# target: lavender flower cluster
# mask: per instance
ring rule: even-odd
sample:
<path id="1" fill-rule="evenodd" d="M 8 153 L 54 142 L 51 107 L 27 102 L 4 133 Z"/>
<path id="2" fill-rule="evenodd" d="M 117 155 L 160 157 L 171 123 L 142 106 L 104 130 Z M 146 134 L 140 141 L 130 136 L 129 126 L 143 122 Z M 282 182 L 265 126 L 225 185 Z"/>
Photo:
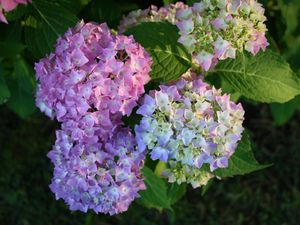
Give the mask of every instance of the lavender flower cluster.
<path id="1" fill-rule="evenodd" d="M 194 188 L 205 185 L 209 179 L 213 177 L 212 172 L 219 168 L 226 168 L 228 165 L 228 158 L 234 153 L 243 131 L 242 123 L 244 118 L 244 111 L 241 104 L 236 104 L 230 100 L 230 95 L 221 95 L 221 90 L 216 89 L 203 82 L 201 78 L 198 78 L 193 81 L 180 80 L 174 85 L 165 86 L 161 85 L 159 91 L 151 91 L 149 95 L 145 95 L 143 104 L 138 108 L 137 113 L 143 116 L 140 124 L 135 126 L 135 130 L 139 151 L 150 150 L 150 155 L 152 160 L 160 160 L 168 164 L 168 169 L 164 171 L 162 175 L 167 177 L 170 182 L 175 182 L 180 183 L 184 182 L 191 183 Z"/>
<path id="2" fill-rule="evenodd" d="M 50 117 L 62 122 L 62 130 L 57 132 L 57 141 L 49 155 L 55 166 L 54 176 L 50 189 L 55 193 L 57 198 L 62 198 L 69 205 L 71 210 L 80 210 L 85 212 L 89 209 L 99 212 L 113 214 L 126 211 L 129 205 L 138 195 L 139 190 L 144 189 L 144 185 L 140 171 L 146 153 L 136 151 L 135 140 L 129 130 L 123 128 L 122 115 L 130 115 L 133 108 L 137 105 L 137 101 L 144 92 L 144 85 L 150 80 L 149 73 L 151 69 L 152 60 L 143 47 L 134 41 L 133 37 L 128 37 L 121 35 L 113 36 L 106 24 L 85 23 L 81 22 L 73 29 L 69 29 L 64 36 L 58 39 L 55 49 L 55 53 L 51 53 L 47 58 L 42 59 L 35 65 L 36 75 L 39 82 L 36 97 L 36 103 L 40 110 Z"/>
<path id="3" fill-rule="evenodd" d="M 173 24 L 176 24 L 179 29 L 180 37 L 178 41 L 184 45 L 193 58 L 194 63 L 199 65 L 206 71 L 216 65 L 219 60 L 236 57 L 236 52 L 246 50 L 254 55 L 258 53 L 260 49 L 265 50 L 268 44 L 265 34 L 267 29 L 264 23 L 267 19 L 264 15 L 264 8 L 255 0 L 203 0 L 190 7 L 179 2 L 174 5 L 163 7 L 158 10 L 150 8 L 142 11 L 140 10 L 132 12 L 122 20 L 119 28 L 119 32 L 123 32 L 128 28 L 145 21 L 167 21 Z"/>
<path id="4" fill-rule="evenodd" d="M 136 150 L 134 137 L 128 129 L 119 129 L 110 140 L 104 143 L 95 141 L 91 142 L 87 139 L 83 139 L 75 141 L 72 137 L 72 129 L 63 127 L 63 129 L 56 132 L 57 139 L 52 151 L 47 154 L 55 166 L 54 173 L 54 177 L 50 186 L 51 190 L 55 193 L 57 199 L 62 198 L 69 205 L 71 210 L 79 210 L 85 212 L 90 208 L 95 212 L 108 213 L 112 215 L 126 211 L 131 203 L 138 196 L 138 191 L 145 189 L 145 187 L 140 170 L 143 165 L 144 154 Z"/>

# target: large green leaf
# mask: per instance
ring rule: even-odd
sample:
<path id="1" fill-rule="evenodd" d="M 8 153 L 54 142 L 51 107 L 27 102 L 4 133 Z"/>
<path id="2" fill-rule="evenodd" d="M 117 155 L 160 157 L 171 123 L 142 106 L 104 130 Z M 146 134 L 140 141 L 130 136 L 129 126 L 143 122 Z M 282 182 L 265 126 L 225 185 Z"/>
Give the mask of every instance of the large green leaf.
<path id="1" fill-rule="evenodd" d="M 34 71 L 21 57 L 17 57 L 14 61 L 14 72 L 10 78 L 8 83 L 10 90 L 13 90 L 9 99 L 7 103 L 8 107 L 16 113 L 21 117 L 24 118 L 30 115 L 35 110 L 34 89 L 35 91 L 34 75 Z"/>
<path id="2" fill-rule="evenodd" d="M 23 44 L 15 42 L 5 41 L 6 42 L 2 41 L 4 42 L 0 42 L 0 58 L 10 57 L 14 57 L 18 54 L 24 50 L 25 46 Z"/>
<path id="3" fill-rule="evenodd" d="M 56 2 L 61 6 L 73 13 L 77 14 L 79 12 L 92 0 L 53 0 Z"/>
<path id="4" fill-rule="evenodd" d="M 187 186 L 186 183 L 179 184 L 175 183 L 170 183 L 172 184 L 168 184 L 168 190 L 167 192 L 170 205 L 172 205 L 176 203 L 178 201 L 185 195 Z"/>
<path id="5" fill-rule="evenodd" d="M 277 53 L 270 51 L 261 52 L 254 57 L 247 53 L 239 53 L 236 59 L 230 59 L 219 62 L 217 66 L 213 70 L 209 72 L 209 75 L 216 75 L 223 76 L 232 87 L 235 92 L 238 92 L 248 98 L 260 102 L 265 102 L 269 103 L 274 102 L 282 103 L 290 100 L 300 93 L 300 81 L 296 74 L 291 69 L 288 63 L 281 58 Z"/>
<path id="6" fill-rule="evenodd" d="M 32 2 L 33 10 L 33 14 L 26 19 L 25 24 L 25 39 L 29 49 L 33 53 L 34 57 L 39 58 L 43 57 L 52 51 L 55 42 L 58 37 L 66 32 L 67 29 L 74 26 L 78 20 L 75 15 L 66 9 L 58 5 L 48 1 L 44 0 L 35 0 Z"/>
<path id="7" fill-rule="evenodd" d="M 269 167 L 271 165 L 262 165 L 257 162 L 252 151 L 251 144 L 249 136 L 245 131 L 243 135 L 243 136 L 237 148 L 235 153 L 230 157 L 229 164 L 228 168 L 222 169 L 218 169 L 213 173 L 218 176 L 222 178 L 227 177 L 231 177 L 237 175 L 242 175 L 246 174 Z"/>
<path id="8" fill-rule="evenodd" d="M 0 104 L 4 103 L 10 96 L 10 92 L 6 83 L 3 72 L 1 66 L 0 68 Z"/>
<path id="9" fill-rule="evenodd" d="M 128 34 L 132 34 L 137 42 L 139 42 L 150 54 L 152 56 L 153 62 L 151 74 L 152 79 L 165 82 L 177 79 L 179 77 L 191 67 L 191 56 L 186 50 L 183 45 L 177 42 L 179 36 L 177 27 L 168 23 L 164 22 L 146 22 L 140 24 L 135 27 L 129 29 L 126 33 Z"/>
<path id="10" fill-rule="evenodd" d="M 167 191 L 167 186 L 165 182 L 161 178 L 154 174 L 152 170 L 146 167 L 144 167 L 142 171 L 145 178 L 145 182 L 146 186 L 147 189 L 140 192 L 141 197 L 138 201 L 144 205 L 144 206 L 152 208 L 155 208 L 161 211 L 161 210 L 165 208 L 167 209 L 171 209 L 170 202 L 168 198 Z"/>

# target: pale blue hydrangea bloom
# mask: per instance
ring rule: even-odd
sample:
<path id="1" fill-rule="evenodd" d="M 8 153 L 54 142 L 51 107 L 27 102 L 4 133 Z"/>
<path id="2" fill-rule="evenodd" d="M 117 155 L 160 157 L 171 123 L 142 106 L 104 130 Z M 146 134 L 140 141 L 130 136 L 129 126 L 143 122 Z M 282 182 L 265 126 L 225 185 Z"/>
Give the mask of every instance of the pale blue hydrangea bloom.
<path id="1" fill-rule="evenodd" d="M 190 82 L 181 79 L 177 84 L 168 86 L 160 86 L 160 91 L 152 91 L 144 97 L 144 101 L 137 111 L 137 113 L 143 116 L 140 124 L 135 126 L 136 139 L 139 147 L 139 151 L 149 150 L 151 159 L 156 160 L 160 160 L 166 163 L 168 168 L 161 175 L 168 177 L 169 182 L 175 182 L 179 183 L 186 182 L 190 183 L 195 187 L 203 185 L 214 176 L 213 171 L 219 168 L 224 168 L 228 167 L 228 161 L 230 157 L 235 151 L 239 140 L 243 131 L 242 123 L 244 119 L 244 111 L 241 104 L 236 104 L 230 100 L 230 95 L 221 95 L 221 91 L 214 88 L 203 82 L 201 78 L 198 78 Z"/>

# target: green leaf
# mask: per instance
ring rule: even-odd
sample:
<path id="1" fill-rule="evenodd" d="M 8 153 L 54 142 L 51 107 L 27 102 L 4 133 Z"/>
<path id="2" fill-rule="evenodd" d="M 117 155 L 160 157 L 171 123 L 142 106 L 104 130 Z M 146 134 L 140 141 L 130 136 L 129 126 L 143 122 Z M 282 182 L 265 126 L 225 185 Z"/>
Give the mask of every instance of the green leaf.
<path id="1" fill-rule="evenodd" d="M 178 0 L 163 0 L 164 5 L 168 5 L 174 3 L 178 2 L 176 1 Z"/>
<path id="2" fill-rule="evenodd" d="M 232 87 L 233 90 L 250 99 L 260 102 L 272 103 L 271 102 L 283 103 L 288 101 L 300 94 L 300 81 L 296 74 L 291 69 L 289 65 L 281 56 L 274 52 L 270 51 L 265 52 L 261 52 L 254 57 L 247 53 L 239 53 L 236 59 L 230 59 L 219 62 L 217 66 L 213 70 L 208 73 L 208 75 L 216 75 L 223 76 Z"/>
<path id="3" fill-rule="evenodd" d="M 39 58 L 43 57 L 52 51 L 55 42 L 60 35 L 64 34 L 69 27 L 74 27 L 78 20 L 75 15 L 66 9 L 58 5 L 48 1 L 42 0 L 35 0 L 32 2 L 33 10 L 33 14 L 26 19 L 25 24 L 25 40 L 27 45 L 29 49 L 32 53 L 34 57 Z"/>
<path id="4" fill-rule="evenodd" d="M 198 0 L 187 0 L 187 5 L 191 6 L 195 3 L 200 1 Z"/>
<path id="5" fill-rule="evenodd" d="M 0 42 L 0 58 L 13 57 L 14 57 L 25 49 L 25 46 L 23 44 L 15 42 L 6 41 L 4 42 Z"/>
<path id="6" fill-rule="evenodd" d="M 158 163 L 156 165 L 154 172 L 156 175 L 160 177 L 163 171 L 167 168 L 167 164 L 161 161 L 158 161 Z"/>
<path id="7" fill-rule="evenodd" d="M 293 0 L 286 2 L 283 0 L 279 0 L 278 2 L 281 13 L 285 23 L 286 27 L 285 33 L 283 38 L 287 43 L 289 46 L 289 40 L 290 38 L 296 30 L 298 26 L 300 8 L 298 0 Z"/>
<path id="8" fill-rule="evenodd" d="M 10 96 L 10 92 L 6 83 L 3 72 L 0 66 L 0 104 L 1 104 L 7 101 L 7 100 Z"/>
<path id="9" fill-rule="evenodd" d="M 97 23 L 101 23 L 105 22 L 112 28 L 116 28 L 119 24 L 120 21 L 122 17 L 122 13 L 121 11 L 120 4 L 114 1 L 114 0 L 111 0 L 107 1 L 91 1 L 83 11 L 84 18 L 85 18 L 89 21 L 97 21 Z"/>
<path id="10" fill-rule="evenodd" d="M 201 196 L 204 196 L 212 185 L 213 185 L 214 181 L 214 179 L 210 179 L 207 183 L 206 185 L 202 186 L 201 191 Z"/>
<path id="11" fill-rule="evenodd" d="M 183 45 L 177 42 L 179 36 L 177 27 L 168 23 L 164 22 L 147 22 L 139 24 L 135 27 L 129 29 L 126 33 L 128 34 L 132 34 L 137 42 L 138 42 L 149 52 L 152 57 L 153 61 L 151 76 L 154 81 L 156 80 L 166 82 L 177 79 L 178 78 L 191 67 L 191 56 L 186 50 Z"/>
<path id="12" fill-rule="evenodd" d="M 20 57 L 17 57 L 14 62 L 14 71 L 13 76 L 10 77 L 9 82 L 9 87 L 12 91 L 10 99 L 7 103 L 8 107 L 16 113 L 22 118 L 29 116 L 36 109 L 35 105 L 34 94 L 35 87 L 34 76 L 34 72 L 30 66 Z"/>
<path id="13" fill-rule="evenodd" d="M 171 208 L 167 193 L 167 186 L 165 182 L 159 177 L 154 174 L 152 170 L 146 167 L 142 168 L 142 172 L 145 178 L 145 182 L 146 186 L 147 189 L 140 192 L 141 197 L 139 200 L 140 203 L 147 207 L 151 208 L 155 208 L 161 211 L 165 208 L 167 209 L 171 209 Z"/>
<path id="14" fill-rule="evenodd" d="M 88 4 L 91 0 L 55 0 L 56 4 L 57 2 L 58 4 L 66 9 L 67 9 L 71 12 L 75 14 L 79 13 L 83 8 L 84 6 Z"/>
<path id="15" fill-rule="evenodd" d="M 289 121 L 289 119 L 291 119 L 297 109 L 299 108 L 300 104 L 300 96 L 298 96 L 296 97 L 290 101 L 282 104 L 276 103 L 271 104 L 270 106 L 272 115 L 275 121 L 275 124 L 279 126 L 283 125 Z"/>
<path id="16" fill-rule="evenodd" d="M 229 160 L 229 164 L 228 168 L 222 169 L 218 169 L 213 173 L 217 176 L 222 178 L 227 177 L 231 177 L 237 175 L 242 175 L 250 173 L 259 170 L 269 167 L 271 165 L 263 165 L 259 164 L 255 158 L 251 148 L 251 144 L 249 136 L 245 131 L 243 135 L 243 136 L 239 143 L 235 153 L 231 156 Z"/>
<path id="17" fill-rule="evenodd" d="M 168 197 L 170 204 L 171 205 L 175 204 L 178 201 L 185 195 L 187 186 L 186 183 L 184 183 L 180 184 L 180 185 L 176 183 L 173 183 L 168 185 Z"/>

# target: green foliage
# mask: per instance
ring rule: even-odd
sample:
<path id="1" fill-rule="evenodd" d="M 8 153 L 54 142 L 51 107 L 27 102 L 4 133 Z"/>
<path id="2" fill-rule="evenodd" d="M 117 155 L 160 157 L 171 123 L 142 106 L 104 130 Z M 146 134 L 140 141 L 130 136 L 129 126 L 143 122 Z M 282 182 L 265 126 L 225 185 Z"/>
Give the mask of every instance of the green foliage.
<path id="1" fill-rule="evenodd" d="M 177 202 L 185 195 L 187 187 L 187 184 L 185 183 L 178 185 L 180 184 L 174 183 L 170 183 L 172 184 L 168 184 L 168 198 L 171 205 L 175 204 Z"/>
<path id="2" fill-rule="evenodd" d="M 177 0 L 163 0 L 164 5 L 168 5 L 173 3 L 173 4 L 177 2 Z"/>
<path id="3" fill-rule="evenodd" d="M 103 22 L 107 23 L 109 27 L 116 29 L 119 24 L 120 21 L 124 12 L 134 10 L 138 8 L 138 6 L 137 5 L 133 3 L 129 4 L 121 4 L 124 2 L 118 2 L 114 0 L 106 1 L 101 1 L 97 0 L 99 1 L 91 1 L 85 8 L 82 13 L 88 22 L 89 21 L 95 21 L 98 23 L 103 23 Z"/>
<path id="4" fill-rule="evenodd" d="M 0 54 L 0 58 L 13 57 L 23 51 L 25 47 L 23 44 L 15 42 L 6 41 L 4 42 L 0 42 L 0 50 L 1 48 Z"/>
<path id="5" fill-rule="evenodd" d="M 222 169 L 218 169 L 213 173 L 217 176 L 222 178 L 235 176 L 236 175 L 242 175 L 246 174 L 269 167 L 271 165 L 262 165 L 257 162 L 252 151 L 251 144 L 249 136 L 247 132 L 244 132 L 243 136 L 239 143 L 235 153 L 231 156 L 229 160 L 229 164 L 228 168 Z"/>
<path id="6" fill-rule="evenodd" d="M 151 75 L 152 79 L 162 82 L 167 82 L 178 78 L 191 67 L 191 58 L 190 54 L 186 51 L 182 44 L 178 43 L 177 41 L 179 37 L 178 30 L 175 26 L 168 23 L 162 22 L 147 22 L 139 24 L 135 27 L 131 28 L 127 31 L 127 34 L 132 34 L 137 41 L 149 52 L 153 60 Z"/>
<path id="7" fill-rule="evenodd" d="M 173 184 L 168 183 L 158 175 L 153 172 L 152 170 L 145 166 L 142 170 L 143 174 L 145 178 L 146 190 L 140 192 L 141 197 L 139 200 L 140 203 L 149 208 L 154 208 L 160 211 L 160 212 L 165 209 L 172 211 L 171 205 L 175 204 L 179 200 L 185 195 L 186 191 L 186 184 L 179 185 L 176 183 L 171 183 Z"/>
<path id="8" fill-rule="evenodd" d="M 4 75 L 2 70 L 0 66 L 0 104 L 1 104 L 7 101 L 7 100 L 10 96 L 10 92 L 6 83 L 5 78 L 4 80 Z"/>
<path id="9" fill-rule="evenodd" d="M 270 106 L 272 115 L 275 121 L 275 124 L 279 126 L 283 125 L 289 121 L 294 114 L 296 110 L 300 108 L 300 96 L 298 96 L 296 97 L 290 101 L 282 104 L 276 103 L 271 104 Z"/>
<path id="10" fill-rule="evenodd" d="M 34 75 L 33 69 L 25 62 L 23 58 L 17 57 L 14 62 L 14 72 L 12 76 L 8 80 L 9 89 L 13 91 L 7 103 L 8 107 L 16 113 L 22 118 L 24 118 L 31 114 L 35 110 L 34 91 L 35 90 Z"/>
<path id="11" fill-rule="evenodd" d="M 207 75 L 218 75 L 223 77 L 231 86 L 233 90 L 252 100 L 259 102 L 265 102 L 269 103 L 274 102 L 283 103 L 290 100 L 300 93 L 300 81 L 296 74 L 291 69 L 288 63 L 280 56 L 276 53 L 271 51 L 259 52 L 255 57 L 245 53 L 239 53 L 236 59 L 229 59 L 218 63 L 218 65 Z"/>
<path id="12" fill-rule="evenodd" d="M 169 202 L 167 191 L 167 186 L 166 184 L 161 178 L 154 174 L 152 170 L 146 167 L 145 166 L 142 170 L 143 174 L 145 178 L 146 190 L 140 192 L 141 197 L 139 201 L 140 201 L 140 203 L 147 207 L 151 208 L 155 208 L 161 211 L 165 208 L 167 209 L 171 209 L 170 200 Z"/>
<path id="13" fill-rule="evenodd" d="M 291 36 L 293 36 L 298 26 L 298 22 L 300 18 L 300 13 L 299 15 L 300 8 L 298 0 L 278 0 L 279 7 L 281 11 L 281 13 L 283 17 L 284 22 L 286 26 L 285 35 L 284 33 L 283 39 L 288 42 L 290 40 Z"/>
<path id="14" fill-rule="evenodd" d="M 73 27 L 78 21 L 77 17 L 72 13 L 66 9 L 61 6 L 50 1 L 42 0 L 34 0 L 32 3 L 33 11 L 31 15 L 26 18 L 25 25 L 25 39 L 29 49 L 32 53 L 35 58 L 38 59 L 42 57 L 51 52 L 56 41 L 59 36 L 65 33 L 65 32 L 69 27 Z"/>

